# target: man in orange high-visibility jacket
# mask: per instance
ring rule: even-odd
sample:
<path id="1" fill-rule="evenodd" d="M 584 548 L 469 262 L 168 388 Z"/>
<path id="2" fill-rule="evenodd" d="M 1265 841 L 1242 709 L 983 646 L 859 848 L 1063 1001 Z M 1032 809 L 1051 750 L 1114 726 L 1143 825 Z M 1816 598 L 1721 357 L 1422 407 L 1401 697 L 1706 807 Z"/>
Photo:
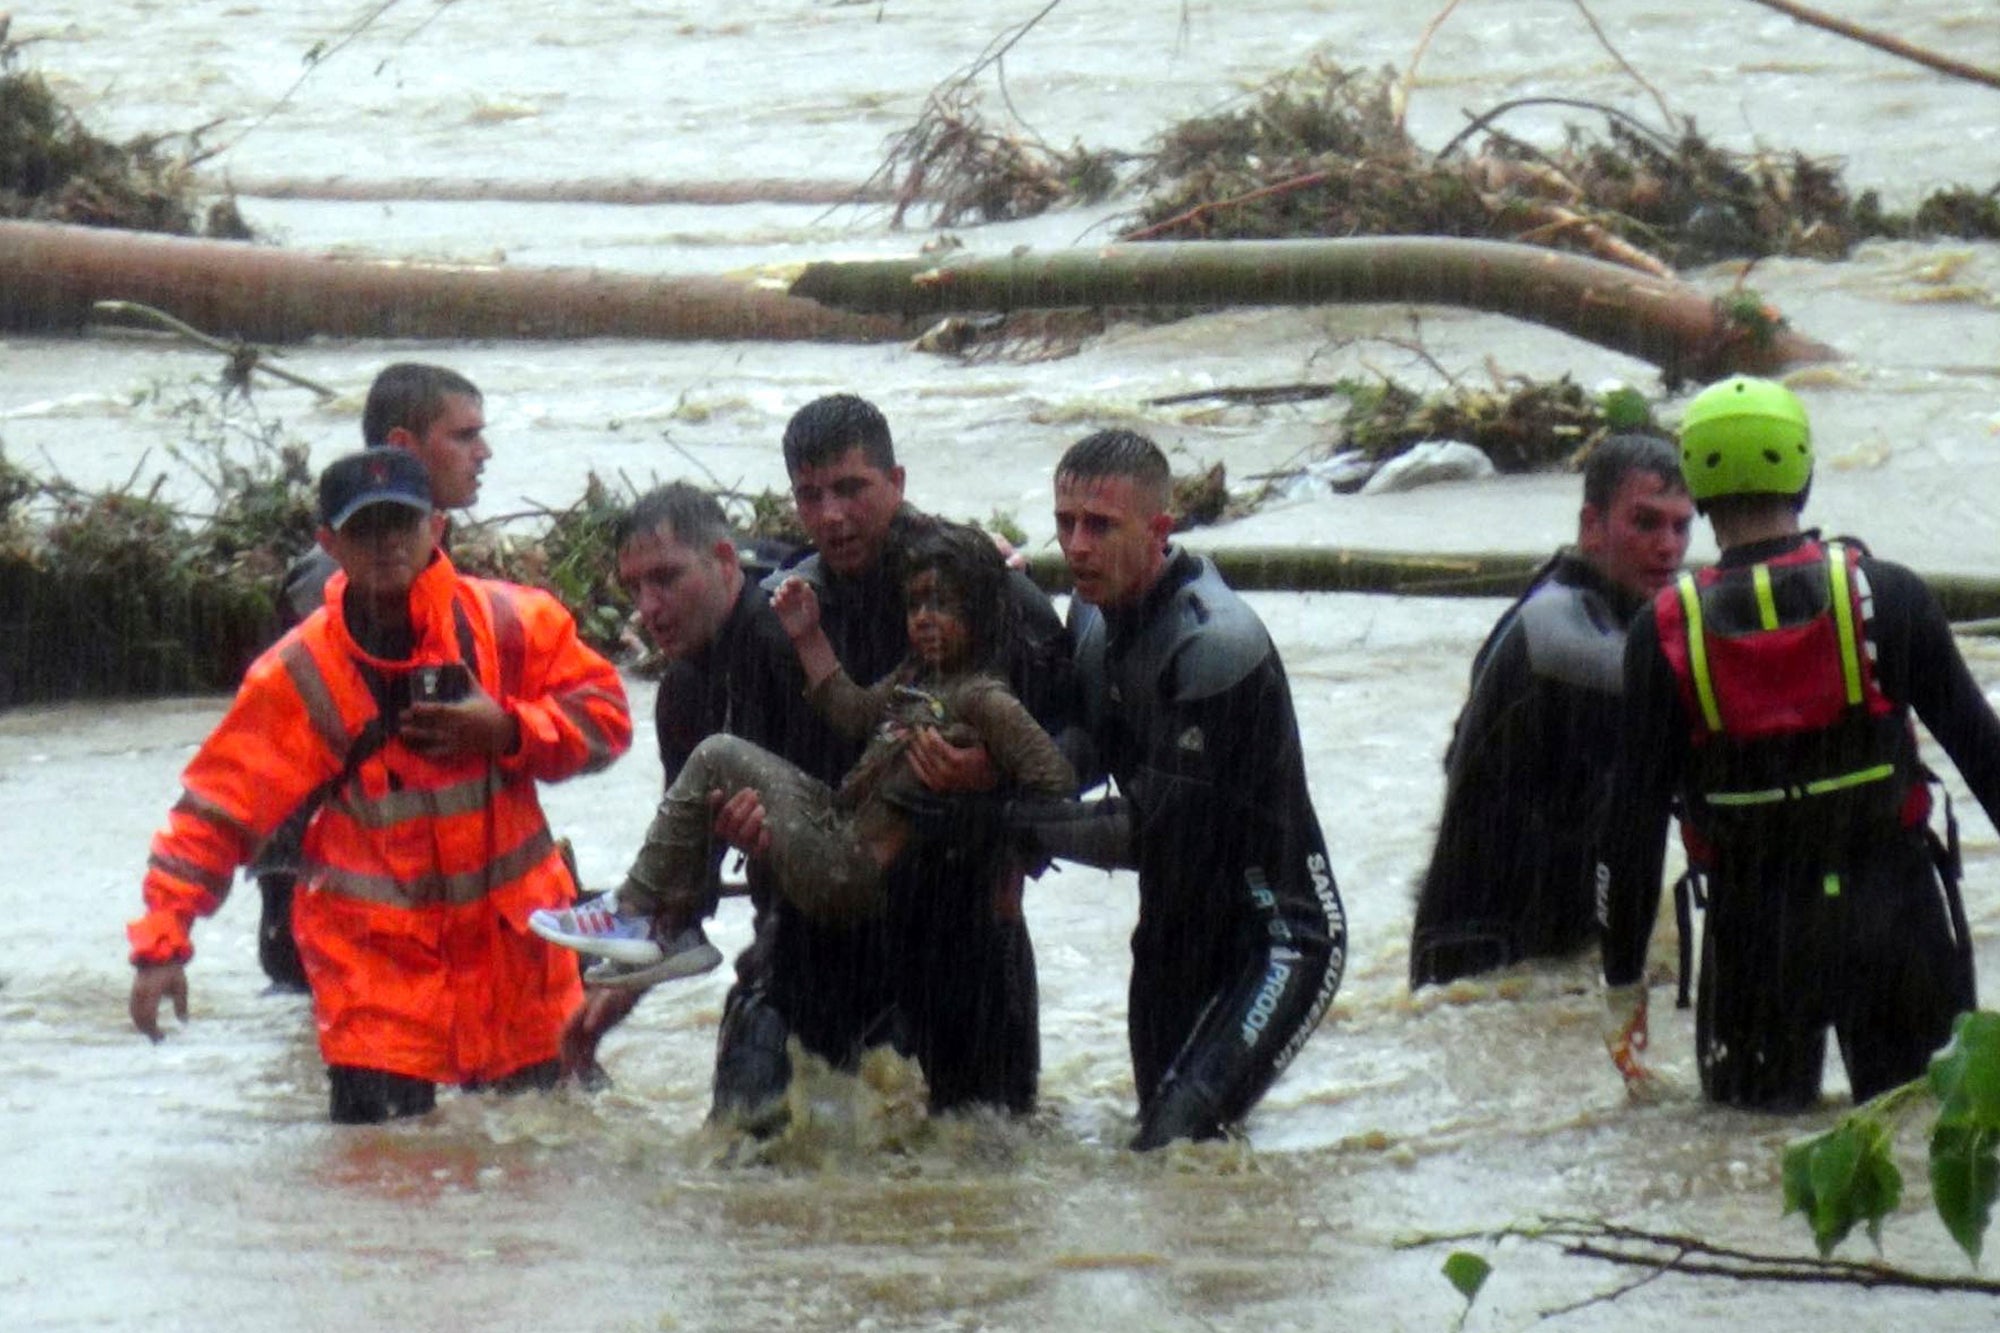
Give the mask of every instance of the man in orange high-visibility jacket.
<path id="1" fill-rule="evenodd" d="M 616 670 L 578 640 L 571 615 L 544 592 L 460 576 L 436 544 L 440 528 L 422 461 L 400 449 L 344 456 L 320 476 L 320 541 L 340 564 L 324 606 L 253 663 L 229 711 L 184 772 L 184 794 L 153 843 L 143 890 L 148 912 L 127 929 L 136 971 L 129 1008 L 136 1028 L 158 1041 L 162 998 L 185 1019 L 191 922 L 220 908 L 234 871 L 304 798 L 327 792 L 305 835 L 293 924 L 314 1002 L 335 1123 L 366 1123 L 429 1110 L 438 1083 L 507 1089 L 553 1084 L 563 1019 L 582 999 L 574 958 L 525 929 L 531 911 L 572 902 L 576 889 L 538 803 L 535 784 L 605 767 L 630 745 L 631 721 Z"/>

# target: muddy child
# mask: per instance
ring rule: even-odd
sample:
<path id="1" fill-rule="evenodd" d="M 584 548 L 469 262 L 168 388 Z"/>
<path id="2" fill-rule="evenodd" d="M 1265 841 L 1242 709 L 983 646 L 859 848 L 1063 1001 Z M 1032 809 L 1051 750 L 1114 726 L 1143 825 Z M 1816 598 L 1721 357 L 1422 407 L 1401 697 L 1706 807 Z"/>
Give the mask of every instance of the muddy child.
<path id="1" fill-rule="evenodd" d="M 913 839 L 909 805 L 923 798 L 910 750 L 931 732 L 956 745 L 983 744 L 1004 784 L 1050 796 L 1074 791 L 1075 773 L 1052 741 L 995 672 L 1011 630 L 1008 572 L 992 541 L 976 529 L 940 521 L 914 524 L 900 553 L 910 657 L 867 689 L 848 678 L 820 624 L 817 597 L 803 579 L 787 580 L 771 603 L 799 655 L 813 704 L 836 730 L 869 743 L 837 790 L 762 747 L 733 736 L 713 735 L 697 746 L 666 795 L 612 908 L 595 905 L 536 914 L 530 927 L 549 940 L 609 960 L 589 972 L 592 984 L 643 986 L 712 969 L 722 957 L 699 928 L 712 856 L 710 794 L 754 789 L 762 802 L 771 836 L 767 857 L 774 886 L 802 912 L 819 919 L 852 919 L 879 913 L 885 904 L 884 874 Z"/>

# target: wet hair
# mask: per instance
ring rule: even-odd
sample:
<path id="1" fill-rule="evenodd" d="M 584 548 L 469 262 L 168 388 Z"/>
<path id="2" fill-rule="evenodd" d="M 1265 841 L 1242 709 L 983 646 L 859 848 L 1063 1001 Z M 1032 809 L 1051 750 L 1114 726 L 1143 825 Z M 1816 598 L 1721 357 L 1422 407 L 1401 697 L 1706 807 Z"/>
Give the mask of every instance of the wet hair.
<path id="1" fill-rule="evenodd" d="M 783 438 L 784 461 L 788 474 L 795 475 L 803 468 L 822 466 L 835 461 L 851 449 L 859 446 L 870 465 L 886 472 L 897 466 L 887 418 L 872 403 L 855 395 L 843 393 L 819 397 L 799 409 L 788 422 Z"/>
<path id="2" fill-rule="evenodd" d="M 447 397 L 462 396 L 484 402 L 480 391 L 467 378 L 447 368 L 421 363 L 395 363 L 382 370 L 372 383 L 364 406 L 362 425 L 364 444 L 368 447 L 382 447 L 391 431 L 401 427 L 420 438 L 443 413 Z"/>
<path id="3" fill-rule="evenodd" d="M 612 533 L 614 551 L 638 536 L 665 530 L 671 539 L 692 549 L 706 551 L 721 541 L 734 541 L 735 536 L 716 497 L 687 482 L 674 482 L 648 491 L 617 517 Z"/>
<path id="4" fill-rule="evenodd" d="M 1670 493 L 1686 492 L 1678 448 L 1664 437 L 1640 434 L 1617 434 L 1604 439 L 1589 454 L 1584 465 L 1584 503 L 1600 510 L 1608 510 L 1627 476 L 1637 470 L 1658 478 Z"/>
<path id="5" fill-rule="evenodd" d="M 970 636 L 970 667 L 1005 675 L 1005 659 L 1014 639 L 1018 610 L 1010 589 L 1012 575 L 991 536 L 978 527 L 911 512 L 892 526 L 888 551 L 898 583 L 905 588 L 918 574 L 933 572 L 940 586 L 954 597 Z"/>
<path id="6" fill-rule="evenodd" d="M 1067 478 L 1088 481 L 1116 477 L 1129 477 L 1159 509 L 1165 510 L 1171 497 L 1171 469 L 1164 454 L 1152 440 L 1134 431 L 1116 428 L 1098 431 L 1069 446 L 1056 466 L 1055 477 L 1059 483 Z"/>

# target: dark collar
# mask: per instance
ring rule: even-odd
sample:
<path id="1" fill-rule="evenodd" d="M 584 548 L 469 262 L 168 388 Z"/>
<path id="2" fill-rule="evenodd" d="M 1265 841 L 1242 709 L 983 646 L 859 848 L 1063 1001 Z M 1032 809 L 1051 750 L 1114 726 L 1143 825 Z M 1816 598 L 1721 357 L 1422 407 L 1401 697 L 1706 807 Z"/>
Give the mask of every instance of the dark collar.
<path id="1" fill-rule="evenodd" d="M 1201 558 L 1184 548 L 1169 546 L 1167 559 L 1155 581 L 1138 600 L 1129 606 L 1113 609 L 1099 608 L 1105 619 L 1107 636 L 1115 640 L 1134 632 L 1148 623 L 1184 585 L 1198 577 L 1201 571 Z"/>
<path id="2" fill-rule="evenodd" d="M 1786 555 L 1807 543 L 1820 541 L 1820 531 L 1815 528 L 1791 534 L 1736 546 L 1722 552 L 1717 563 L 1719 567 L 1728 568 L 1745 567 Z"/>
<path id="3" fill-rule="evenodd" d="M 1565 547 L 1560 550 L 1549 564 L 1548 580 L 1596 594 L 1607 604 L 1618 619 L 1628 620 L 1650 602 L 1650 598 L 1636 595 L 1610 580 L 1593 564 L 1573 548 Z"/>

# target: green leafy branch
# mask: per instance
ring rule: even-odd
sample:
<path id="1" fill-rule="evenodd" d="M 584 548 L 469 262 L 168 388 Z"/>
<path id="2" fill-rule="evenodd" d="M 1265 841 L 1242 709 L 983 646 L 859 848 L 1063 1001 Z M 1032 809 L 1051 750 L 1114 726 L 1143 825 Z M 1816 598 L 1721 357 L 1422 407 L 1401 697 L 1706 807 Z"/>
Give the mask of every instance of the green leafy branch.
<path id="1" fill-rule="evenodd" d="M 1785 1213 L 1803 1212 L 1822 1256 L 1830 1255 L 1858 1224 L 1864 1224 L 1879 1247 L 1882 1220 L 1899 1206 L 1903 1179 L 1890 1154 L 1896 1132 L 1927 1097 L 1939 1107 L 1929 1146 L 1929 1172 L 1936 1211 L 1952 1237 L 1972 1261 L 1978 1262 L 2000 1181 L 2000 1014 L 1982 1011 L 1960 1015 L 1949 1044 L 1934 1057 L 1925 1076 L 1884 1093 L 1850 1112 L 1833 1129 L 1789 1143 L 1782 1157 Z"/>
<path id="2" fill-rule="evenodd" d="M 1721 1245 L 1693 1235 L 1657 1231 L 1590 1218 L 1550 1217 L 1486 1231 L 1420 1236 L 1398 1241 L 1395 1248 L 1406 1249 L 1480 1242 L 1492 1244 L 1509 1239 L 1550 1246 L 1569 1256 L 1643 1270 L 1636 1278 L 1567 1305 L 1539 1312 L 1542 1319 L 1552 1318 L 1592 1306 L 1609 1304 L 1667 1275 L 1752 1282 L 1857 1286 L 1868 1289 L 1897 1289 L 2000 1297 L 2000 1281 L 1978 1277 L 1926 1274 L 1883 1263 L 1769 1253 Z M 1462 1326 L 1493 1268 L 1489 1261 L 1468 1249 L 1453 1249 L 1440 1270 L 1467 1303 L 1457 1323 Z"/>

